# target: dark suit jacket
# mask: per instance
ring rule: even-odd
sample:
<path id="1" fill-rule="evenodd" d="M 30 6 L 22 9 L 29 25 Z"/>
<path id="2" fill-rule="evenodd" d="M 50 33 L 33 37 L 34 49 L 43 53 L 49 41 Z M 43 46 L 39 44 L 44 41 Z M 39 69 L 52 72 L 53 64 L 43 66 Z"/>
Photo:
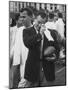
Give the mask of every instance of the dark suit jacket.
<path id="1" fill-rule="evenodd" d="M 57 56 L 58 59 L 59 49 L 60 51 L 59 46 L 57 39 L 58 35 L 56 31 L 54 30 L 49 30 L 51 34 L 52 38 L 53 36 L 54 41 L 48 41 L 47 37 L 44 35 L 44 39 L 43 50 L 43 57 L 46 57 L 44 55 L 44 51 L 48 48 L 46 47 L 53 46 L 55 48 L 55 52 Z"/>
<path id="2" fill-rule="evenodd" d="M 40 43 L 42 38 L 39 32 L 37 35 L 35 28 L 34 30 L 34 27 L 29 27 L 31 28 L 24 29 L 23 33 L 23 37 L 25 46 L 29 49 L 29 51 L 26 63 L 25 67 L 25 71 L 24 78 L 28 80 L 28 81 L 35 82 L 39 80 L 40 71 L 39 73 L 40 67 Z"/>
<path id="3" fill-rule="evenodd" d="M 52 52 L 50 53 L 49 51 L 50 54 L 46 56 L 45 54 L 44 56 L 44 51 L 46 51 L 46 50 L 49 46 L 53 46 L 55 48 L 55 52 L 54 53 L 58 59 L 58 53 L 59 55 L 58 50 L 59 50 L 58 45 L 56 34 L 56 33 L 52 31 L 51 33 L 50 31 L 52 38 L 53 36 L 54 41 L 48 41 L 47 37 L 44 35 L 44 39 L 43 50 L 43 54 L 42 65 L 44 73 L 45 76 L 47 81 L 54 81 L 55 79 L 55 66 L 54 61 L 57 59 L 53 60 L 49 60 L 45 59 L 48 57 L 52 57 Z"/>

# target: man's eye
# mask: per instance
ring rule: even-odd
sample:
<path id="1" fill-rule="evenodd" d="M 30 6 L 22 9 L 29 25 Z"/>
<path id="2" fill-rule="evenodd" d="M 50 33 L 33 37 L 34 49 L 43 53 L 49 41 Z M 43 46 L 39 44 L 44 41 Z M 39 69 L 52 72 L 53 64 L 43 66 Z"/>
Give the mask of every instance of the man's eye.
<path id="1" fill-rule="evenodd" d="M 23 18 L 26 18 L 24 15 Z"/>
<path id="2" fill-rule="evenodd" d="M 20 18 L 26 18 L 26 16 L 20 16 Z"/>
<path id="3" fill-rule="evenodd" d="M 40 24 L 41 24 L 41 22 L 37 22 Z"/>

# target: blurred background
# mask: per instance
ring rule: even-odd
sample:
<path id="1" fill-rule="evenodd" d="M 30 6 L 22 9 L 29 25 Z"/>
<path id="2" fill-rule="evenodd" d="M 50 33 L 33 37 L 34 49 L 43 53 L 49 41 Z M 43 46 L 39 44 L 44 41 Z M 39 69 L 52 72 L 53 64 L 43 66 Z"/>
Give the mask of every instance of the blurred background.
<path id="1" fill-rule="evenodd" d="M 9 9 L 11 16 L 11 17 L 15 17 L 14 16 L 15 13 L 19 13 L 19 12 L 21 8 L 24 8 L 28 6 L 28 7 L 32 7 L 36 10 L 41 10 L 41 9 L 45 11 L 46 13 L 46 11 L 51 12 L 57 10 L 58 10 L 62 13 L 63 17 L 64 22 L 65 21 L 66 7 L 66 5 L 62 4 L 56 4 L 52 3 L 54 4 L 46 3 L 42 3 L 28 2 L 17 2 L 19 1 L 15 2 L 11 1 L 9 3 Z"/>

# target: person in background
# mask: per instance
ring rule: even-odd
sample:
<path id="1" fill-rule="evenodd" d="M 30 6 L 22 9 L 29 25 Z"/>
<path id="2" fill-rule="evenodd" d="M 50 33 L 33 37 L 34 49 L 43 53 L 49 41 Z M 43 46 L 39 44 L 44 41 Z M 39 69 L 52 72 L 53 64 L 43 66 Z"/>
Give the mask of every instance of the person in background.
<path id="1" fill-rule="evenodd" d="M 24 63 L 27 57 L 28 51 L 23 42 L 23 40 L 22 40 L 22 32 L 23 32 L 23 30 L 26 27 L 23 25 L 23 23 L 22 23 L 22 19 L 19 14 L 19 16 L 16 16 L 16 25 L 15 27 L 14 30 L 16 30 L 14 37 L 13 37 L 13 42 L 14 44 L 12 45 L 12 48 L 11 48 L 10 58 L 13 57 L 13 63 L 12 63 L 12 67 L 11 69 L 13 74 L 12 80 L 13 79 L 13 82 L 12 83 L 13 83 L 13 85 L 12 88 L 18 88 L 18 84 L 19 84 L 19 82 L 22 76 L 24 77 L 24 65 L 26 65 Z M 21 68 L 22 68 L 22 71 L 21 71 Z M 22 66 L 23 66 L 23 67 Z M 22 73 L 23 72 L 23 73 Z"/>
<path id="2" fill-rule="evenodd" d="M 56 19 L 54 13 L 52 12 L 50 12 L 48 16 L 48 22 L 45 23 L 46 29 L 46 31 L 50 32 L 51 35 L 58 44 L 59 46 L 59 42 L 58 41 L 60 40 L 57 40 L 61 37 L 60 36 L 57 31 L 56 28 L 56 22 L 55 20 L 54 22 L 54 17 L 55 19 L 56 20 L 57 20 L 57 16 Z M 58 46 L 57 51 L 57 60 L 59 56 L 58 51 L 59 53 L 59 50 L 60 46 L 59 48 Z M 50 33 L 47 33 L 47 36 L 50 36 L 48 34 Z"/>
<path id="3" fill-rule="evenodd" d="M 60 47 L 63 47 L 61 48 L 60 49 L 60 54 L 59 58 L 65 58 L 65 56 L 63 52 L 65 47 L 65 34 L 64 36 L 65 28 L 64 29 L 65 25 L 63 21 L 63 18 L 62 13 L 59 12 L 57 15 L 58 15 L 58 20 L 56 22 L 56 29 L 58 33 L 60 36 L 60 41 L 59 39 L 60 44 Z"/>
<path id="4" fill-rule="evenodd" d="M 54 13 L 52 12 L 50 12 L 48 16 L 48 20 L 45 24 L 46 28 L 49 29 L 56 30 L 56 26 L 54 20 Z"/>
<path id="5" fill-rule="evenodd" d="M 16 25 L 16 21 L 15 18 L 11 18 L 10 16 L 10 23 L 9 21 L 10 27 L 14 27 Z"/>
<path id="6" fill-rule="evenodd" d="M 10 27 L 10 34 L 9 32 L 10 36 L 10 49 L 9 47 L 10 51 L 9 60 L 10 58 L 9 64 L 10 68 L 9 73 L 9 79 L 10 77 L 9 82 L 9 87 L 11 88 L 15 87 L 13 85 L 14 74 L 13 76 L 15 70 L 14 70 L 13 66 L 13 62 L 14 50 L 15 40 L 17 29 L 17 25 L 13 25 L 15 26 L 11 25 L 14 27 Z M 16 18 L 16 24 L 18 22 L 19 14 Z M 17 75 L 18 75 L 18 74 L 17 73 Z M 15 85 L 15 84 L 14 83 L 14 85 Z"/>
<path id="7" fill-rule="evenodd" d="M 18 22 L 20 21 L 18 21 L 19 15 L 18 13 L 15 17 L 16 24 L 12 27 L 10 27 L 10 32 L 9 30 L 10 34 L 9 32 L 10 36 L 10 58 L 12 58 L 13 54 L 13 52 L 14 48 L 13 48 L 15 43 L 15 39 L 17 28 L 20 26 Z M 11 65 L 10 64 L 10 66 L 11 66 Z"/>
<path id="8" fill-rule="evenodd" d="M 55 23 L 58 19 L 58 16 L 59 10 L 55 10 L 54 12 L 53 10 L 54 16 L 54 21 Z"/>
<path id="9" fill-rule="evenodd" d="M 64 24 L 63 20 L 62 13 L 58 13 L 58 20 L 56 22 L 56 28 L 61 37 L 61 39 L 62 39 L 66 38 L 64 36 Z"/>

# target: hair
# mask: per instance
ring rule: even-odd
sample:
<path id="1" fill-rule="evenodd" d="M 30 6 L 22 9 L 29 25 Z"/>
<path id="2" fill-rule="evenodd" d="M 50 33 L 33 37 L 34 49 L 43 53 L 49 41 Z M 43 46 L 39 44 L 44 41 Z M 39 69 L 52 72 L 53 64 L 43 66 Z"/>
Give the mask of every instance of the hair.
<path id="1" fill-rule="evenodd" d="M 12 22 L 10 26 L 12 27 L 16 25 L 16 20 L 12 18 Z"/>
<path id="2" fill-rule="evenodd" d="M 61 18 L 63 18 L 62 13 L 58 13 L 58 17 Z"/>
<path id="3" fill-rule="evenodd" d="M 28 8 L 23 8 L 19 11 L 22 12 L 27 11 L 28 16 L 33 16 L 33 13 L 31 8 L 27 7 Z"/>
<path id="4" fill-rule="evenodd" d="M 16 13 L 15 16 L 15 20 L 18 21 L 20 14 L 21 13 Z"/>
<path id="5" fill-rule="evenodd" d="M 49 13 L 49 18 L 52 19 L 54 18 L 54 13 L 50 12 L 52 13 Z"/>
<path id="6" fill-rule="evenodd" d="M 33 9 L 33 13 L 35 16 L 36 17 L 38 13 L 38 9 L 37 11 L 34 7 Z"/>
<path id="7" fill-rule="evenodd" d="M 45 16 L 47 19 L 47 14 L 43 11 L 39 11 L 37 15 L 37 16 L 40 15 L 44 20 Z"/>
<path id="8" fill-rule="evenodd" d="M 12 27 L 16 25 L 16 21 L 18 21 L 20 14 L 19 13 L 15 13 L 14 18 L 12 18 L 12 22 L 10 26 Z"/>
<path id="9" fill-rule="evenodd" d="M 57 10 L 54 10 L 54 13 L 59 13 L 59 12 L 58 8 Z"/>

